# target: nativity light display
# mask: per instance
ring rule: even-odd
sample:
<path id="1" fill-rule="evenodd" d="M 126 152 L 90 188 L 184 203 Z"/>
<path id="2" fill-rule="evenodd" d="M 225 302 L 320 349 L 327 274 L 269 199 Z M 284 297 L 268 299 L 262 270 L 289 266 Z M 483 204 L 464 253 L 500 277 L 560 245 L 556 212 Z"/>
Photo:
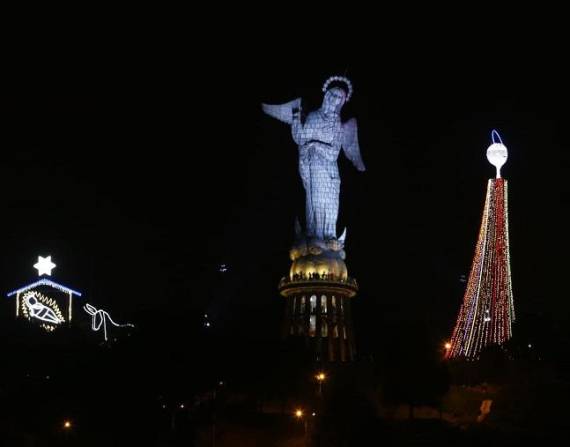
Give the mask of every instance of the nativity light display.
<path id="1" fill-rule="evenodd" d="M 74 297 L 81 297 L 81 293 L 69 288 L 50 279 L 44 277 L 41 275 L 51 275 L 51 271 L 56 266 L 52 261 L 50 256 L 45 257 L 39 256 L 38 261 L 34 266 L 38 271 L 40 279 L 33 282 L 8 293 L 7 296 L 11 298 L 15 297 L 16 311 L 15 313 L 17 318 L 25 318 L 31 322 L 36 323 L 41 327 L 50 332 L 66 323 L 70 324 L 73 317 L 73 307 Z"/>
<path id="2" fill-rule="evenodd" d="M 479 235 L 463 301 L 452 336 L 450 344 L 446 348 L 446 357 L 475 359 L 484 347 L 491 345 L 501 345 L 512 337 L 512 327 L 515 317 L 511 277 L 508 223 L 508 200 L 507 181 L 501 177 L 500 170 L 507 160 L 508 153 L 497 131 L 492 130 L 492 142 L 487 151 L 487 159 L 496 169 L 496 178 L 488 180 L 486 197 Z"/>

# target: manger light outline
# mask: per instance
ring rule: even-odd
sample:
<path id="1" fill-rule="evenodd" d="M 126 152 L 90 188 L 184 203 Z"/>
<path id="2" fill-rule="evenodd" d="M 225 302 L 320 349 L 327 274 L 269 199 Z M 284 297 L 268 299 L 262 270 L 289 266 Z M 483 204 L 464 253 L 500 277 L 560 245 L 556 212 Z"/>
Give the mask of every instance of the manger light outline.
<path id="1" fill-rule="evenodd" d="M 23 315 L 29 319 L 34 318 L 49 324 L 43 328 L 52 331 L 55 326 L 65 322 L 65 320 L 55 300 L 47 297 L 36 291 L 27 291 L 22 298 Z M 47 315 L 52 314 L 48 317 L 39 313 L 47 309 Z M 36 304 L 29 304 L 32 298 L 36 300 Z"/>

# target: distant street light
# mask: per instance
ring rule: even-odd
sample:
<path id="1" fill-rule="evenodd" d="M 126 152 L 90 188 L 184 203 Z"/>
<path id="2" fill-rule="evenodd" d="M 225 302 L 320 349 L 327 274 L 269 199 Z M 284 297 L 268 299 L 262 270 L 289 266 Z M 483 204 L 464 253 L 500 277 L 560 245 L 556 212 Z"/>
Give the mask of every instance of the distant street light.
<path id="1" fill-rule="evenodd" d="M 65 440 L 65 444 L 69 446 L 69 440 L 72 433 L 72 423 L 70 420 L 66 419 L 63 423 L 63 436 Z"/>
<path id="2" fill-rule="evenodd" d="M 303 410 L 299 408 L 294 412 L 295 416 L 299 421 L 303 421 L 304 433 L 304 441 L 305 445 L 307 445 L 307 441 L 308 423 L 308 419 L 303 417 L 305 415 L 304 414 Z"/>
<path id="3" fill-rule="evenodd" d="M 318 391 L 318 395 L 321 396 L 322 396 L 322 384 L 326 379 L 327 377 L 325 373 L 324 372 L 320 372 L 314 377 L 317 379 L 319 386 Z"/>
<path id="4" fill-rule="evenodd" d="M 446 342 L 444 346 L 446 350 L 450 350 L 451 348 L 451 344 L 450 342 Z"/>

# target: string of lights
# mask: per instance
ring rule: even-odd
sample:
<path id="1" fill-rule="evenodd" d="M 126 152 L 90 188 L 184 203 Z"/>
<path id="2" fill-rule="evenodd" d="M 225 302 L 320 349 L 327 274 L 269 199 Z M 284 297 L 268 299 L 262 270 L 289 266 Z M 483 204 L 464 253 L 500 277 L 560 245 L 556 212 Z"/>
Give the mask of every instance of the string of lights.
<path id="1" fill-rule="evenodd" d="M 480 230 L 472 265 L 462 305 L 452 335 L 451 342 L 446 347 L 446 358 L 476 358 L 483 348 L 491 344 L 500 345 L 512 337 L 512 324 L 515 318 L 510 265 L 508 223 L 508 194 L 507 181 L 500 177 L 500 168 L 507 159 L 506 149 L 502 144 L 493 142 L 487 153 L 488 160 L 497 167 L 497 177 L 488 181 L 486 198 Z"/>
<path id="2" fill-rule="evenodd" d="M 28 319 L 36 319 L 44 322 L 40 325 L 50 332 L 54 330 L 56 326 L 64 322 L 65 320 L 61 311 L 55 300 L 51 299 L 36 291 L 27 291 L 22 297 L 21 303 L 22 315 Z"/>
<path id="3" fill-rule="evenodd" d="M 69 293 L 80 297 L 81 293 L 64 286 L 46 278 L 41 278 L 41 279 L 30 284 L 8 293 L 6 297 L 10 297 L 19 293 L 22 293 L 35 288 L 39 286 L 46 285 L 66 293 Z"/>
<path id="4" fill-rule="evenodd" d="M 486 201 L 479 236 L 463 302 L 451 340 L 451 345 L 447 352 L 447 358 L 464 357 L 474 358 L 486 346 L 492 344 L 502 344 L 512 336 L 512 324 L 515 318 L 510 267 L 507 210 L 507 183 L 503 178 L 489 180 Z"/>
<path id="5" fill-rule="evenodd" d="M 103 328 L 105 341 L 109 340 L 108 339 L 107 332 L 107 320 L 116 327 L 134 327 L 134 325 L 129 323 L 125 324 L 118 324 L 112 320 L 108 312 L 98 309 L 91 305 L 86 303 L 84 306 L 84 310 L 90 315 L 92 316 L 92 331 L 99 331 L 102 326 Z"/>

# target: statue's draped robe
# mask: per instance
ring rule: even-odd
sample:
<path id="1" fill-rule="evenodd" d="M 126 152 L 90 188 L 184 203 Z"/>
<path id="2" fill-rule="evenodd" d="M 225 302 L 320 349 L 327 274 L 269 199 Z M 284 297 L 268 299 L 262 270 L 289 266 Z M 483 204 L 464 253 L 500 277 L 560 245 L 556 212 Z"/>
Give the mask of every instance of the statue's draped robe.
<path id="1" fill-rule="evenodd" d="M 306 195 L 306 228 L 307 236 L 321 240 L 336 239 L 336 223 L 338 215 L 340 184 L 340 179 L 337 162 L 342 140 L 342 123 L 338 114 L 325 115 L 320 109 L 309 114 L 304 124 L 300 122 L 299 117 L 293 117 L 292 128 L 292 135 L 299 148 L 299 169 Z"/>
<path id="2" fill-rule="evenodd" d="M 306 236 L 312 239 L 325 240 L 337 239 L 336 231 L 339 203 L 340 179 L 337 164 L 337 160 L 341 147 L 347 157 L 359 171 L 364 171 L 365 167 L 360 154 L 357 124 L 354 118 L 342 123 L 339 115 L 342 104 L 336 106 L 335 112 L 324 106 L 308 115 L 304 123 L 300 120 L 301 97 L 285 103 L 276 105 L 266 104 L 262 105 L 264 112 L 273 117 L 290 125 L 293 138 L 299 148 L 299 169 L 306 195 Z M 326 93 L 324 102 L 328 102 Z M 326 114 L 323 110 L 330 110 Z"/>

